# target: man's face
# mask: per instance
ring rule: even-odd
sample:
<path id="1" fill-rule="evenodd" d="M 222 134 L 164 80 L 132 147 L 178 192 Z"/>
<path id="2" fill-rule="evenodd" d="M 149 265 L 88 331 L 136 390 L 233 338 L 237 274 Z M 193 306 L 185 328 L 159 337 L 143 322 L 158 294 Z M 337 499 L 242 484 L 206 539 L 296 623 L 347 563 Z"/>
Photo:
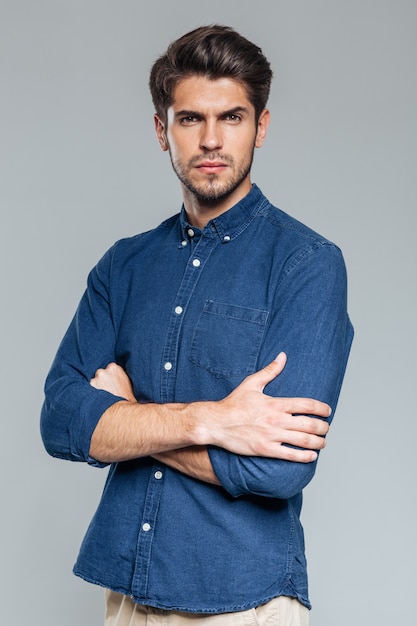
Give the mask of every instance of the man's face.
<path id="1" fill-rule="evenodd" d="M 266 110 L 261 114 L 258 124 L 255 123 L 255 109 L 248 99 L 245 87 L 233 79 L 225 78 L 214 80 L 199 76 L 193 76 L 180 81 L 174 91 L 173 105 L 168 109 L 166 126 L 156 117 L 156 128 L 161 147 L 169 152 L 174 170 L 184 187 L 199 201 L 215 204 L 230 196 L 234 204 L 248 193 L 251 187 L 250 174 L 254 148 L 263 144 L 269 115 Z"/>

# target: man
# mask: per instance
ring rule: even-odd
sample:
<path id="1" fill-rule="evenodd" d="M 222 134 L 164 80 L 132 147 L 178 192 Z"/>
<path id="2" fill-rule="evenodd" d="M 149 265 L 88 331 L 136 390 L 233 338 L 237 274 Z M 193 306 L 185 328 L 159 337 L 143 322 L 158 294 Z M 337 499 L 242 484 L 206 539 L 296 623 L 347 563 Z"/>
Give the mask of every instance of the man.
<path id="1" fill-rule="evenodd" d="M 249 177 L 254 149 L 263 146 L 270 115 L 266 107 L 272 72 L 260 49 L 228 27 L 201 27 L 174 42 L 151 69 L 150 86 L 156 111 L 155 130 L 161 149 L 168 152 L 183 193 L 183 210 L 154 230 L 116 243 L 91 272 L 85 294 L 48 375 L 41 430 L 46 448 L 54 456 L 100 466 L 111 465 L 101 502 L 85 537 L 74 570 L 76 574 L 107 589 L 106 624 L 183 624 L 197 620 L 209 626 L 228 624 L 307 624 L 309 604 L 302 528 L 300 522 L 302 491 L 314 475 L 319 450 L 324 448 L 329 418 L 337 403 L 353 333 L 346 310 L 346 275 L 339 248 L 270 204 Z"/>

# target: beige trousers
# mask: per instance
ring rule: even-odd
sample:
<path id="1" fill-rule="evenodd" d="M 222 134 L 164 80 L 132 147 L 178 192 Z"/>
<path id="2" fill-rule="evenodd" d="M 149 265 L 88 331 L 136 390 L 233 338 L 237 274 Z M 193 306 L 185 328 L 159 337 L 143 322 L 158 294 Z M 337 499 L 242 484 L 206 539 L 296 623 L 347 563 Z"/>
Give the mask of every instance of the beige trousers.
<path id="1" fill-rule="evenodd" d="M 106 590 L 106 609 L 105 626 L 309 626 L 309 610 L 296 599 L 284 596 L 276 598 L 267 603 L 256 608 L 245 611 L 212 615 L 161 610 L 152 607 L 135 604 L 132 599 L 124 595 Z"/>

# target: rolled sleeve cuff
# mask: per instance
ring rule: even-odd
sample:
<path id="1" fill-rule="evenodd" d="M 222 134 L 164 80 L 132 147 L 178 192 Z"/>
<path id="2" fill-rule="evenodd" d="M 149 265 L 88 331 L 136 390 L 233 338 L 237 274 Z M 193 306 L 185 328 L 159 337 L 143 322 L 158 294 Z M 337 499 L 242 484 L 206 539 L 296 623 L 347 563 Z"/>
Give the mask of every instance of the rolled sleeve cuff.
<path id="1" fill-rule="evenodd" d="M 301 463 L 277 459 L 259 457 L 239 456 L 221 448 L 212 447 L 208 450 L 213 470 L 224 489 L 233 497 L 237 497 L 245 495 L 254 495 L 271 498 L 286 499 L 290 498 L 301 492 L 314 476 L 318 460 L 310 463 Z"/>
<path id="2" fill-rule="evenodd" d="M 77 385 L 78 389 L 73 389 L 70 395 L 73 399 L 77 395 L 77 403 L 61 401 L 54 405 L 45 401 L 42 413 L 41 428 L 43 441 L 48 452 L 54 457 L 74 461 L 84 462 L 97 467 L 105 467 L 107 464 L 98 461 L 90 456 L 91 439 L 98 422 L 105 411 L 114 404 L 125 399 L 104 391 L 81 385 Z"/>

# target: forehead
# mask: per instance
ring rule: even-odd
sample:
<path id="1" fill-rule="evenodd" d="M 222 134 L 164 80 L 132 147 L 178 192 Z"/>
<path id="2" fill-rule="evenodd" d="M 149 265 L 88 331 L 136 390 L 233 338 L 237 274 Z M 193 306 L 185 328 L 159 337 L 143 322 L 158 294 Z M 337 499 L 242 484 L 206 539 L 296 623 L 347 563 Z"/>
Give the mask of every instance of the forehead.
<path id="1" fill-rule="evenodd" d="M 179 110 L 200 111 L 211 110 L 224 111 L 241 106 L 250 110 L 254 109 L 248 98 L 246 87 L 242 83 L 230 78 L 211 79 L 203 76 L 190 76 L 179 81 L 173 92 L 173 102 L 170 108 L 175 112 Z"/>

